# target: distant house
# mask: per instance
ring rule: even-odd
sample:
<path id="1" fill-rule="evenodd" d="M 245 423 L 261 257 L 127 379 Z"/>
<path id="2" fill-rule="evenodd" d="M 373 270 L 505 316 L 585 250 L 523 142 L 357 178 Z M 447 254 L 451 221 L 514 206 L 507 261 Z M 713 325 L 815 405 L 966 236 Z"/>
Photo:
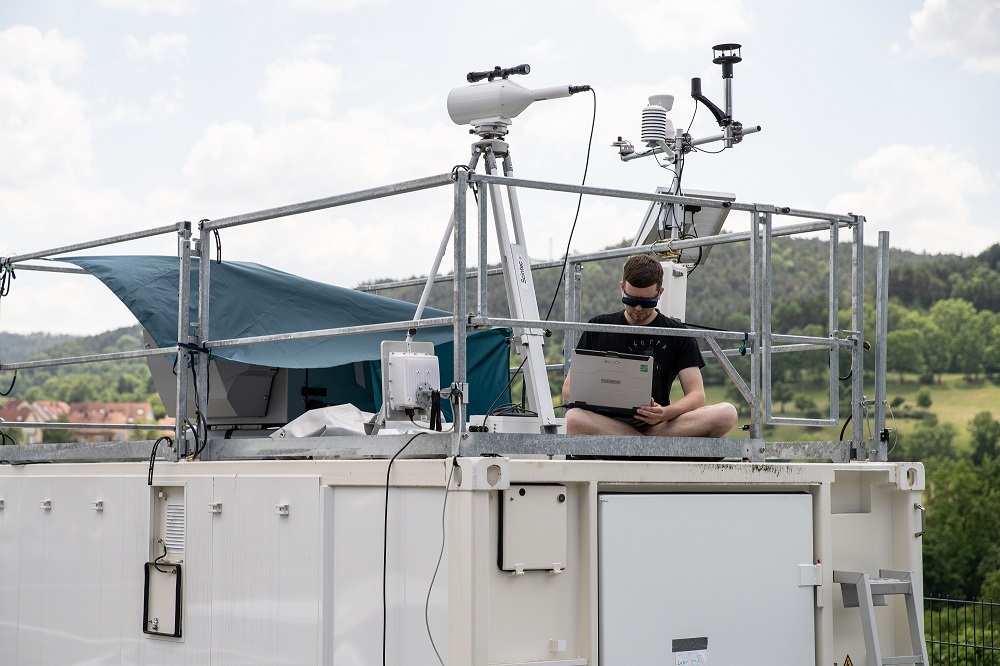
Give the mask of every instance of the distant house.
<path id="1" fill-rule="evenodd" d="M 77 442 L 85 443 L 96 442 L 123 441 L 134 438 L 135 431 L 127 429 L 114 429 L 113 425 L 151 424 L 156 422 L 151 404 L 147 402 L 129 403 L 111 402 L 107 403 L 89 402 L 80 402 L 70 404 L 69 422 L 73 423 L 109 425 L 109 429 L 74 429 L 74 437 Z"/>
<path id="2" fill-rule="evenodd" d="M 12 423 L 16 422 L 25 423 L 56 422 L 63 418 L 68 417 L 70 412 L 70 405 L 64 402 L 50 401 L 40 401 L 30 402 L 26 400 L 10 399 L 0 405 L 0 420 Z M 45 430 L 41 428 L 21 428 L 21 441 L 30 444 L 43 443 Z"/>

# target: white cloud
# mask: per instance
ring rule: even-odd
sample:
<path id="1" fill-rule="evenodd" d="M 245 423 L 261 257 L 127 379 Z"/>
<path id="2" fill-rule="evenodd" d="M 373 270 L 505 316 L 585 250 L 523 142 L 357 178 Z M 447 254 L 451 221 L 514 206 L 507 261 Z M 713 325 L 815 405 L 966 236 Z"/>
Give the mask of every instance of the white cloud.
<path id="1" fill-rule="evenodd" d="M 281 59 L 268 65 L 265 71 L 265 82 L 256 95 L 269 113 L 280 118 L 310 116 L 329 117 L 334 109 L 334 96 L 340 88 L 343 77 L 342 67 L 329 64 L 321 58 L 331 50 L 330 40 L 322 36 L 313 36 L 297 47 L 290 57 Z"/>
<path id="2" fill-rule="evenodd" d="M 167 15 L 180 15 L 192 12 L 194 8 L 194 0 L 98 0 L 99 4 L 110 8 L 130 11 L 142 15 L 162 14 Z"/>
<path id="3" fill-rule="evenodd" d="M 953 55 L 961 58 L 963 67 L 969 71 L 978 72 L 1000 73 L 1000 8 L 1000 0 L 925 0 L 923 8 L 911 15 L 910 38 L 917 48 L 932 56 Z"/>
<path id="4" fill-rule="evenodd" d="M 616 0 L 598 0 L 598 5 L 604 12 L 618 19 L 632 32 L 632 36 L 645 50 L 653 52 L 681 52 L 694 48 L 700 48 L 707 44 L 716 44 L 749 31 L 753 21 L 742 0 L 721 0 L 709 3 L 701 0 L 677 0 L 669 3 L 658 0 L 631 0 L 627 3 Z"/>
<path id="5" fill-rule="evenodd" d="M 126 56 L 131 60 L 143 61 L 147 60 L 158 64 L 171 57 L 178 58 L 183 57 L 187 54 L 188 38 L 183 34 L 155 34 L 144 43 L 137 38 L 132 36 L 126 37 L 124 45 Z"/>
<path id="6" fill-rule="evenodd" d="M 863 183 L 863 190 L 842 193 L 834 197 L 824 209 L 834 212 L 851 212 L 865 215 L 868 223 L 868 242 L 873 242 L 874 230 L 889 230 L 892 246 L 933 253 L 975 254 L 996 241 L 996 231 L 987 220 L 972 219 L 970 197 L 990 191 L 993 187 L 978 167 L 959 154 L 939 146 L 892 145 L 883 147 L 857 164 L 852 171 L 852 176 Z"/>
<path id="7" fill-rule="evenodd" d="M 77 40 L 63 38 L 57 29 L 52 29 L 43 35 L 38 28 L 31 26 L 15 26 L 0 32 L 0 71 L 27 81 L 47 80 L 74 73 L 79 70 L 85 55 L 83 44 Z"/>
<path id="8" fill-rule="evenodd" d="M 172 89 L 155 93 L 150 97 L 144 106 L 133 102 L 120 102 L 108 113 L 94 121 L 94 127 L 101 128 L 121 124 L 142 124 L 176 115 L 182 107 L 185 91 L 185 84 L 179 79 L 174 79 Z"/>
<path id="9" fill-rule="evenodd" d="M 0 154 L 5 156 L 0 162 L 0 189 L 21 188 L 29 185 L 49 187 L 91 175 L 91 156 L 90 129 L 85 116 L 85 103 L 79 96 L 59 86 L 53 78 L 77 71 L 83 59 L 83 48 L 77 41 L 64 39 L 54 29 L 43 35 L 38 29 L 18 26 L 0 33 Z"/>
<path id="10" fill-rule="evenodd" d="M 364 6 L 381 4 L 383 0 L 287 0 L 295 9 L 309 11 L 327 12 L 332 13 L 352 10 Z"/>

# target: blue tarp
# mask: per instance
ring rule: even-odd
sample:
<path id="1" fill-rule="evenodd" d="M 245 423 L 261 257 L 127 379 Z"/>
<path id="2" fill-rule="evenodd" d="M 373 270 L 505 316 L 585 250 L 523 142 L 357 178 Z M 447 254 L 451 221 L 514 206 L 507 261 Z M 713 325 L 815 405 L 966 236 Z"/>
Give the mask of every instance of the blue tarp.
<path id="1" fill-rule="evenodd" d="M 416 310 L 416 304 L 313 281 L 255 263 L 228 261 L 211 265 L 209 338 L 218 340 L 412 320 Z M 95 256 L 60 259 L 79 266 L 102 281 L 127 306 L 159 347 L 177 345 L 179 273 L 179 259 L 166 256 Z M 381 340 L 404 340 L 405 330 L 213 349 L 212 356 L 259 366 L 302 369 L 331 368 L 360 361 L 379 361 Z M 508 382 L 510 329 L 488 329 L 468 334 L 468 377 L 476 404 L 484 412 Z M 444 386 L 452 382 L 453 334 L 451 326 L 418 329 L 416 340 L 433 342 L 441 362 L 441 379 Z M 190 319 L 197 323 L 198 297 L 198 258 L 192 258 Z M 450 316 L 448 312 L 426 307 L 423 319 Z"/>

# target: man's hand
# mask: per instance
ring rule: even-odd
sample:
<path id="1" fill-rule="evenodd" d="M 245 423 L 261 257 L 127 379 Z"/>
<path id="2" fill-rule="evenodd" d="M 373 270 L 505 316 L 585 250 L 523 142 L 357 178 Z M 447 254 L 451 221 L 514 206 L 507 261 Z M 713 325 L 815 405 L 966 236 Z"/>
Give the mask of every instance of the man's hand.
<path id="1" fill-rule="evenodd" d="M 667 415 L 667 408 L 658 404 L 651 397 L 649 405 L 644 405 L 639 407 L 636 416 L 636 418 L 650 425 L 655 425 L 666 422 L 670 420 Z"/>

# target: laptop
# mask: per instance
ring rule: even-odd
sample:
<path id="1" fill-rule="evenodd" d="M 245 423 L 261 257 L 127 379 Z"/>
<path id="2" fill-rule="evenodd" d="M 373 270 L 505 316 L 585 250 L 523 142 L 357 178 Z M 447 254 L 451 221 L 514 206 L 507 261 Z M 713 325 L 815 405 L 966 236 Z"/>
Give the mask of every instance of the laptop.
<path id="1" fill-rule="evenodd" d="M 652 357 L 639 355 L 589 350 L 573 350 L 571 354 L 571 374 L 569 407 L 577 407 L 609 416 L 622 417 L 634 416 L 638 407 L 650 404 L 654 366 Z"/>

